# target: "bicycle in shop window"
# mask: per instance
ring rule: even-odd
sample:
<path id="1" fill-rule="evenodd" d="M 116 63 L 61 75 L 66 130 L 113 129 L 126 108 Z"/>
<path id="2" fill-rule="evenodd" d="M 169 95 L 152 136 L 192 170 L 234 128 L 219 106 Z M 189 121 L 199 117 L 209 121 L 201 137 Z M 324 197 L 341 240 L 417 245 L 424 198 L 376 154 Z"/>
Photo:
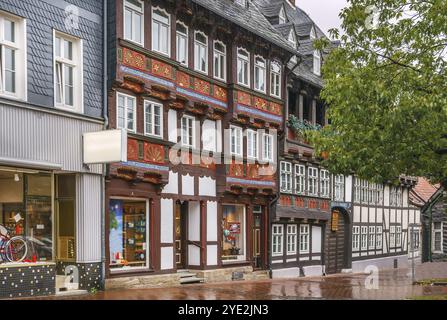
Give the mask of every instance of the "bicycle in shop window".
<path id="1" fill-rule="evenodd" d="M 17 228 L 19 221 L 23 219 L 19 215 L 15 217 L 16 224 L 14 228 L 9 228 L 3 225 L 0 225 L 0 263 L 5 262 L 22 262 L 26 259 L 28 252 L 28 247 L 26 239 L 24 237 L 15 235 L 17 232 Z"/>

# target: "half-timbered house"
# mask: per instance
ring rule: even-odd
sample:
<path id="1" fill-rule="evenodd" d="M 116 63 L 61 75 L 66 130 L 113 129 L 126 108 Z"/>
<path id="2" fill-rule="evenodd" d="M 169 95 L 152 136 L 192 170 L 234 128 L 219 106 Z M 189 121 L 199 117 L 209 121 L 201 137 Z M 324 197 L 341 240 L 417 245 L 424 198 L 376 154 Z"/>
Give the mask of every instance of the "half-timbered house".
<path id="1" fill-rule="evenodd" d="M 228 280 L 237 277 L 267 276 L 268 262 L 268 228 L 270 208 L 277 193 L 276 171 L 276 135 L 284 128 L 285 64 L 292 55 L 299 54 L 276 31 L 250 1 L 185 0 L 171 1 L 109 0 L 110 70 L 109 115 L 111 128 L 122 128 L 128 131 L 128 162 L 109 165 L 106 187 L 106 205 L 108 209 L 106 224 L 107 288 L 126 285 L 128 279 L 139 279 L 138 284 Z"/>

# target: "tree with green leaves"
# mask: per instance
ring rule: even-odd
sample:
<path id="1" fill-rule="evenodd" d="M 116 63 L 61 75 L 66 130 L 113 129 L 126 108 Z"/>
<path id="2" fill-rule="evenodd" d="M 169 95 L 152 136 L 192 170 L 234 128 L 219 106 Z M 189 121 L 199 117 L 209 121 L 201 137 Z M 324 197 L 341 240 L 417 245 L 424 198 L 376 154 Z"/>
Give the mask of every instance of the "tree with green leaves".
<path id="1" fill-rule="evenodd" d="M 328 156 L 324 163 L 334 173 L 350 174 L 354 172 L 362 178 L 374 181 L 396 181 L 400 175 L 423 176 L 447 186 L 447 76 L 446 72 L 447 54 L 447 0 L 348 0 L 348 5 L 340 14 L 342 21 L 342 32 L 334 29 L 330 31 L 332 37 L 339 40 L 339 45 L 326 57 L 323 69 L 324 85 L 321 96 L 329 106 L 328 115 L 331 123 L 322 130 L 313 132 L 311 140 L 318 154 L 324 153 Z M 321 49 L 329 43 L 322 39 L 317 45 Z"/>

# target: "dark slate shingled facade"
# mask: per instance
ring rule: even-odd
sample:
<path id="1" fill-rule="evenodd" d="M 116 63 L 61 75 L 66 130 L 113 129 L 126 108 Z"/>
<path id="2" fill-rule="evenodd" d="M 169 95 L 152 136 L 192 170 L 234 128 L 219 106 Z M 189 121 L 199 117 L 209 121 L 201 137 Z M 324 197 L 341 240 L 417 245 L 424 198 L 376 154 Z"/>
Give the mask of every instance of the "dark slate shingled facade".
<path id="1" fill-rule="evenodd" d="M 89 116 L 98 118 L 102 117 L 103 100 L 102 96 L 103 84 L 103 24 L 102 20 L 103 2 L 95 0 L 0 0 L 0 10 L 25 18 L 27 22 L 27 36 L 28 102 L 40 106 L 54 108 L 53 43 L 53 29 L 83 39 L 84 99 L 84 113 Z M 65 8 L 73 4 L 79 8 L 79 29 L 67 30 L 65 26 L 66 13 Z"/>

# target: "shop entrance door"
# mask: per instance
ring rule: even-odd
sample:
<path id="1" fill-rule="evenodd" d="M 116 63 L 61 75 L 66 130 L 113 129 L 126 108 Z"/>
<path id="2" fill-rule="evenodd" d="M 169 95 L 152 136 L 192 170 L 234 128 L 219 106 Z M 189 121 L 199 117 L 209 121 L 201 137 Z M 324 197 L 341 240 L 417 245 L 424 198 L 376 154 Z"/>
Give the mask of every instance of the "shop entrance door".
<path id="1" fill-rule="evenodd" d="M 261 234 L 262 226 L 262 207 L 259 206 L 255 206 L 253 212 L 253 231 L 252 235 L 253 239 L 252 241 L 253 247 L 253 265 L 254 269 L 261 269 L 262 267 L 262 258 L 261 254 L 262 238 Z"/>
<path id="2" fill-rule="evenodd" d="M 341 273 L 343 269 L 348 268 L 348 257 L 350 254 L 349 247 L 350 249 L 349 233 L 350 225 L 347 219 L 347 214 L 341 210 L 333 209 L 332 212 L 331 224 L 329 228 L 326 268 L 326 274 L 332 274 Z"/>
<path id="3" fill-rule="evenodd" d="M 176 251 L 175 253 L 176 261 L 176 265 L 177 269 L 184 269 L 187 264 L 186 261 L 186 229 L 188 204 L 189 203 L 185 202 L 181 204 L 179 203 L 176 204 L 175 213 L 175 247 Z"/>

